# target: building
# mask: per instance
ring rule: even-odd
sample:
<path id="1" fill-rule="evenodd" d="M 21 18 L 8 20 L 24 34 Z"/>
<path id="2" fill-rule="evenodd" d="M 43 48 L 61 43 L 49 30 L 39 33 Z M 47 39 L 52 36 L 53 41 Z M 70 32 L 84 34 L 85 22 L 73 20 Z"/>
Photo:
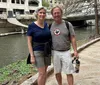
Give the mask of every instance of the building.
<path id="1" fill-rule="evenodd" d="M 7 18 L 8 14 L 8 11 L 12 11 L 13 13 L 13 15 L 20 14 L 30 14 L 34 13 L 35 9 L 40 6 L 42 6 L 42 0 L 0 0 L 0 18 L 4 18 L 4 19 Z M 5 17 L 3 17 L 3 16 L 4 16 Z"/>

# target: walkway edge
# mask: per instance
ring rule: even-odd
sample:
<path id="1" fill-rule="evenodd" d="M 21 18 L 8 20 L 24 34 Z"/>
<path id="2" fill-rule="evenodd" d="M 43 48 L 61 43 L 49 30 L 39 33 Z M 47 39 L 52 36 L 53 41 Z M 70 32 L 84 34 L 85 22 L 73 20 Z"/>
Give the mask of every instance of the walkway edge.
<path id="1" fill-rule="evenodd" d="M 37 85 L 38 72 L 37 74 L 28 79 L 21 84 L 19 85 Z M 77 48 L 78 52 L 79 53 L 86 48 L 100 40 L 100 38 L 95 38 L 97 39 L 92 40 L 89 42 L 85 44 L 84 44 L 81 46 Z M 53 70 L 53 65 L 51 65 L 50 67 L 49 65 L 48 71 L 46 72 L 48 72 L 47 76 L 50 76 L 53 72 L 54 68 Z M 74 54 L 72 51 L 72 56 Z"/>

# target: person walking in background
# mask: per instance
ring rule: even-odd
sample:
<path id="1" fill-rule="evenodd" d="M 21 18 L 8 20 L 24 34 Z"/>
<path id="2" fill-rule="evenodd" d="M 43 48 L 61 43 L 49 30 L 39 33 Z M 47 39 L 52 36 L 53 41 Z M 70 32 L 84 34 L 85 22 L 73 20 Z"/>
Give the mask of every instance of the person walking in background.
<path id="1" fill-rule="evenodd" d="M 46 13 L 46 9 L 43 7 L 38 8 L 35 12 L 36 12 L 36 16 L 37 20 L 33 22 L 30 24 L 29 24 L 27 32 L 27 35 L 28 47 L 30 55 L 29 54 L 30 59 L 29 57 L 30 60 L 28 62 L 30 61 L 31 64 L 35 64 L 38 70 L 39 75 L 38 76 L 38 85 L 45 85 L 46 79 L 47 68 L 51 63 L 51 58 L 46 56 L 45 54 L 44 56 L 44 51 L 45 45 L 43 44 L 49 41 L 50 38 L 51 40 L 51 34 L 47 24 L 45 21 Z"/>
<path id="2" fill-rule="evenodd" d="M 64 22 L 66 21 L 62 20 L 62 16 L 63 12 L 61 8 L 59 6 L 55 6 L 57 7 L 52 8 L 51 13 L 53 17 L 54 21 L 51 25 L 50 29 L 52 37 L 52 48 L 53 48 L 52 52 L 54 67 L 54 71 L 56 78 L 57 81 L 59 85 L 62 85 L 62 77 L 61 72 L 64 72 L 67 76 L 68 85 L 73 85 L 74 83 L 74 81 L 72 73 L 74 73 L 74 68 L 72 62 L 72 58 L 70 50 L 71 46 L 70 44 L 72 43 L 72 46 L 74 50 L 74 55 L 77 59 L 78 57 L 77 48 L 75 34 L 72 24 L 69 22 Z M 68 27 L 65 25 L 68 24 Z"/>

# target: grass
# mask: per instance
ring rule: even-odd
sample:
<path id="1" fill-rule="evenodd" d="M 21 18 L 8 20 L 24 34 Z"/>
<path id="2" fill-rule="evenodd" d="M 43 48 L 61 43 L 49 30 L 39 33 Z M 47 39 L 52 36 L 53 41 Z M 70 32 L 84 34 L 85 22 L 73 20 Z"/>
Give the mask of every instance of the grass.
<path id="1" fill-rule="evenodd" d="M 9 65 L 2 68 L 0 68 L 0 81 L 1 85 L 3 83 L 9 82 L 13 80 L 19 81 L 21 77 L 22 77 L 28 74 L 36 74 L 37 72 L 36 67 L 35 66 L 26 64 L 26 58 L 25 60 L 19 61 Z"/>

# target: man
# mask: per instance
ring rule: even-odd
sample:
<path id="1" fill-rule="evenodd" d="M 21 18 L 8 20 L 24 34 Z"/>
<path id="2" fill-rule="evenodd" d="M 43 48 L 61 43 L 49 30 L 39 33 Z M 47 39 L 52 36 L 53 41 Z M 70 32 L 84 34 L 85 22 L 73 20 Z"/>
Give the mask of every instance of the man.
<path id="1" fill-rule="evenodd" d="M 54 19 L 54 22 L 52 24 L 50 29 L 52 37 L 52 49 L 53 47 L 52 56 L 54 57 L 53 61 L 54 59 L 54 70 L 56 78 L 57 81 L 59 85 L 62 85 L 62 77 L 61 72 L 63 71 L 67 76 L 68 85 L 72 85 L 74 84 L 73 77 L 72 73 L 74 73 L 74 68 L 72 62 L 72 57 L 70 51 L 70 46 L 71 48 L 70 44 L 72 43 L 72 46 L 74 50 L 74 55 L 77 59 L 78 57 L 77 48 L 75 34 L 72 24 L 69 22 L 67 22 L 69 26 L 68 27 L 70 28 L 67 28 L 66 23 L 63 19 L 62 21 L 62 16 L 63 12 L 61 8 L 58 6 L 54 7 L 51 11 L 51 13 Z"/>

